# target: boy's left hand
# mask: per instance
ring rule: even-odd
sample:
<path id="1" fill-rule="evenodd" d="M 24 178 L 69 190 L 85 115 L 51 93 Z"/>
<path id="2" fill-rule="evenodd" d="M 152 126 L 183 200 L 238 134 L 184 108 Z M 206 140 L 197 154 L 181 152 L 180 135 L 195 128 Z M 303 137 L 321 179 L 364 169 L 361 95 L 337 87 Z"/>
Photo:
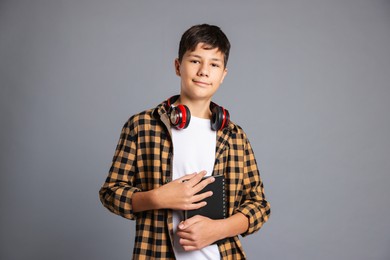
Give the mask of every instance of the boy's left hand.
<path id="1" fill-rule="evenodd" d="M 203 216 L 197 215 L 180 223 L 177 230 L 177 234 L 180 238 L 180 243 L 183 247 L 185 251 L 199 250 L 207 246 L 220 239 L 224 238 L 221 232 L 223 232 L 223 228 L 221 225 L 221 220 L 213 220 Z"/>

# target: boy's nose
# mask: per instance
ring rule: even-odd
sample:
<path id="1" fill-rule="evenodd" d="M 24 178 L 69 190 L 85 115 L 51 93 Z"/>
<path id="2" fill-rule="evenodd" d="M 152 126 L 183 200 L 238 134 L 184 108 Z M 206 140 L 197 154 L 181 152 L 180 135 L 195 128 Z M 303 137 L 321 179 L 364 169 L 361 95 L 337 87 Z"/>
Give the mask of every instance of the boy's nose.
<path id="1" fill-rule="evenodd" d="M 199 76 L 203 76 L 207 77 L 209 76 L 209 72 L 207 66 L 203 65 L 199 68 L 198 74 Z"/>

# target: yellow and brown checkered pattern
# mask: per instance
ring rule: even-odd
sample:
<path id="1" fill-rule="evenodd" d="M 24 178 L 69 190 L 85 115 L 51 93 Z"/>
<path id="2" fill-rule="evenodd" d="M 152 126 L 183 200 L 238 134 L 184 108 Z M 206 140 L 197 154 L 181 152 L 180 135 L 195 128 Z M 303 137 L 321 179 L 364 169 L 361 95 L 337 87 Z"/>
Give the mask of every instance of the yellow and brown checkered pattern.
<path id="1" fill-rule="evenodd" d="M 155 109 L 142 112 L 131 117 L 123 127 L 108 176 L 99 193 L 102 204 L 112 212 L 128 219 L 136 220 L 136 232 L 133 259 L 175 259 L 172 247 L 172 234 L 173 230 L 172 217 L 172 211 L 168 209 L 148 211 L 137 213 L 132 212 L 132 195 L 136 192 L 154 189 L 170 181 L 172 177 L 172 167 L 173 149 L 171 139 L 169 120 L 164 105 L 160 104 Z M 254 233 L 267 221 L 270 215 L 270 204 L 265 200 L 263 184 L 260 178 L 255 158 L 250 144 L 243 130 L 237 125 L 231 122 L 228 127 L 217 132 L 216 158 L 214 168 L 214 174 L 224 174 L 226 183 L 228 204 L 228 216 L 240 212 L 248 217 L 249 228 L 242 236 Z M 220 253 L 222 259 L 245 259 L 245 255 L 238 237 L 227 238 L 223 243 L 218 244 Z"/>

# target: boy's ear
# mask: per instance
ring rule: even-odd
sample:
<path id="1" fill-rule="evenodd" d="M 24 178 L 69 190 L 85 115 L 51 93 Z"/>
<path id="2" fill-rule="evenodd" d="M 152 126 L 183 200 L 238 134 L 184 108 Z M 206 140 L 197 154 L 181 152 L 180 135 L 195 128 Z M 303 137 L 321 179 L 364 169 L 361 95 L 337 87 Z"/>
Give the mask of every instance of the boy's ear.
<path id="1" fill-rule="evenodd" d="M 180 62 L 177 57 L 174 62 L 175 72 L 177 76 L 181 76 L 180 71 Z"/>
<path id="2" fill-rule="evenodd" d="M 228 71 L 227 68 L 225 68 L 223 74 L 222 78 L 220 83 L 222 84 L 224 80 L 224 79 L 226 76 Z"/>

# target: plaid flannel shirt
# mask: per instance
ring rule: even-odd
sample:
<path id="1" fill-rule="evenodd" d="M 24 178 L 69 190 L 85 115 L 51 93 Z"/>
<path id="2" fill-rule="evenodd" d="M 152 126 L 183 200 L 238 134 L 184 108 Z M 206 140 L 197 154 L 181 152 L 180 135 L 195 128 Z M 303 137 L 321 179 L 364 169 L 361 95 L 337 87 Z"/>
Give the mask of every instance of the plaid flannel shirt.
<path id="1" fill-rule="evenodd" d="M 133 253 L 133 259 L 175 259 L 172 247 L 173 235 L 172 212 L 170 209 L 151 210 L 142 212 L 134 213 L 132 209 L 132 196 L 135 192 L 151 190 L 159 187 L 172 180 L 172 165 L 173 151 L 169 119 L 164 105 L 160 104 L 155 109 L 142 112 L 131 117 L 123 127 L 108 176 L 99 193 L 102 204 L 112 212 L 127 219 L 136 220 L 136 228 L 135 243 Z M 263 184 L 260 178 L 255 158 L 250 144 L 243 130 L 237 125 L 231 122 L 226 128 L 217 132 L 216 155 L 214 170 L 214 175 L 224 174 L 226 183 L 228 210 L 228 216 L 240 212 L 248 218 L 249 228 L 242 236 L 254 233 L 268 220 L 270 213 L 270 204 L 265 200 Z M 221 259 L 246 259 L 238 236 L 224 239 L 224 242 L 218 244 Z"/>

